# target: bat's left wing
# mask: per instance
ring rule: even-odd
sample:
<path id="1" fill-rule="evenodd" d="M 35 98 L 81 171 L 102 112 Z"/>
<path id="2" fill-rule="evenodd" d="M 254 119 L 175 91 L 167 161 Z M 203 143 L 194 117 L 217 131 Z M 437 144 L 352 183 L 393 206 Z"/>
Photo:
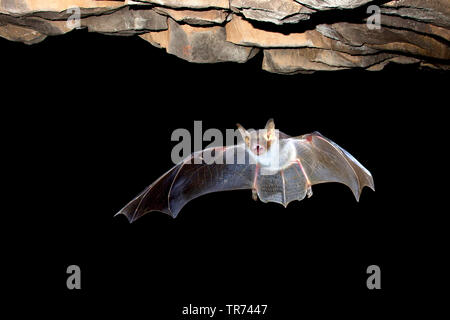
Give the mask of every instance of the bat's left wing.
<path id="1" fill-rule="evenodd" d="M 330 182 L 336 182 L 345 184 L 351 189 L 356 199 L 359 200 L 362 189 L 366 186 L 375 190 L 372 176 L 370 172 L 348 152 L 338 145 L 318 132 L 313 133 L 287 139 L 294 144 L 297 152 L 297 160 L 299 167 L 308 187 L 315 184 Z"/>

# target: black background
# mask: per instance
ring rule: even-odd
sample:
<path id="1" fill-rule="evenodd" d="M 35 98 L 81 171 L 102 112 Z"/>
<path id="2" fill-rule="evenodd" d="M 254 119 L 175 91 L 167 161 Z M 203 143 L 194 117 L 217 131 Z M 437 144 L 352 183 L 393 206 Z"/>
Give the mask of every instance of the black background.
<path id="1" fill-rule="evenodd" d="M 7 144 L 14 150 L 8 156 L 20 169 L 12 169 L 20 185 L 12 191 L 19 197 L 9 215 L 17 218 L 13 245 L 21 248 L 9 262 L 20 274 L 15 280 L 20 295 L 28 293 L 36 301 L 47 298 L 41 306 L 62 306 L 71 312 L 102 314 L 106 312 L 144 312 L 146 318 L 180 318 L 183 305 L 268 304 L 268 319 L 302 315 L 308 310 L 316 314 L 345 312 L 362 316 L 383 311 L 388 306 L 398 305 L 401 297 L 420 295 L 428 284 L 434 284 L 442 271 L 433 259 L 441 233 L 432 231 L 436 226 L 434 202 L 435 187 L 429 181 L 438 174 L 432 169 L 443 160 L 432 144 L 439 137 L 448 88 L 448 75 L 444 73 L 419 71 L 413 66 L 391 66 L 381 72 L 350 71 L 288 76 L 267 73 L 261 70 L 261 54 L 246 64 L 190 64 L 151 46 L 137 37 L 111 37 L 78 31 L 65 36 L 50 38 L 37 45 L 27 46 L 2 40 L 4 115 L 3 119 Z M 339 184 L 315 185 L 313 198 L 290 204 L 286 209 L 278 204 L 253 202 L 250 190 L 206 195 L 187 204 L 176 219 L 154 211 L 130 225 L 124 216 L 112 216 L 143 189 L 171 167 L 172 133 L 177 128 L 193 129 L 194 120 L 202 120 L 204 130 L 234 128 L 237 121 L 247 128 L 262 128 L 270 117 L 274 117 L 277 128 L 290 135 L 299 135 L 317 130 L 352 153 L 373 175 L 377 192 L 365 189 L 358 204 L 348 188 Z M 72 264 L 80 265 L 82 272 L 82 291 L 69 291 L 66 287 L 66 267 Z M 373 264 L 379 265 L 382 272 L 382 290 L 368 291 L 366 268 Z M 436 155 L 429 167 L 430 153 Z"/>

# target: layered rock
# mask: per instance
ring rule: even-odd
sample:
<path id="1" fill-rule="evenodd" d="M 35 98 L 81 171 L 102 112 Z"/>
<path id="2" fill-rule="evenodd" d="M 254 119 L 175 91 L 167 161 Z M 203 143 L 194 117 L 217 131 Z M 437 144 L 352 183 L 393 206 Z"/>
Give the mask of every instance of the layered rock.
<path id="1" fill-rule="evenodd" d="M 156 47 L 165 49 L 168 53 L 194 63 L 236 62 L 241 63 L 248 61 L 259 52 L 263 53 L 263 69 L 272 72 L 287 74 L 331 70 L 329 71 L 357 68 L 369 70 L 381 70 L 389 63 L 412 64 L 422 67 L 449 70 L 450 66 L 450 0 L 409 0 L 387 1 L 355 0 L 147 0 L 105 1 L 81 0 L 0 0 L 0 37 L 29 44 L 43 41 L 47 36 L 60 35 L 79 28 L 86 28 L 91 32 L 114 35 L 138 36 Z"/>

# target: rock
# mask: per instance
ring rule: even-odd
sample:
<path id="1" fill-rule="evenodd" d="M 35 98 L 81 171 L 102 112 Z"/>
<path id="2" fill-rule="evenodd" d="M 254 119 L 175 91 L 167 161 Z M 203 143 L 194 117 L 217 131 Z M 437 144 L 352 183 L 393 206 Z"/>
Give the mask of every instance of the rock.
<path id="1" fill-rule="evenodd" d="M 406 57 L 398 56 L 397 57 L 393 57 L 385 60 L 377 64 L 371 66 L 366 69 L 366 70 L 371 71 L 379 71 L 385 68 L 389 63 L 404 64 L 411 64 L 420 63 L 420 60 L 415 58 L 410 57 Z M 431 68 L 431 65 L 427 67 Z"/>
<path id="2" fill-rule="evenodd" d="M 297 2 L 305 6 L 318 10 L 341 9 L 351 9 L 356 8 L 374 1 L 372 0 L 294 0 Z"/>
<path id="3" fill-rule="evenodd" d="M 332 30 L 333 34 L 343 43 L 352 46 L 359 46 L 364 45 L 370 48 L 379 50 L 401 52 L 408 54 L 446 60 L 450 60 L 450 50 L 449 46 L 433 37 L 406 30 L 402 30 L 384 27 L 379 30 L 369 30 L 365 24 L 355 24 L 343 22 L 327 26 L 326 27 Z"/>
<path id="4" fill-rule="evenodd" d="M 450 27 L 450 2 L 447 0 L 435 0 L 431 1 L 415 0 L 397 0 L 386 3 L 381 6 L 381 10 L 382 14 L 399 16 L 410 19 L 414 19 L 414 20 L 448 28 Z"/>
<path id="5" fill-rule="evenodd" d="M 258 49 L 250 47 L 239 46 L 226 41 L 226 37 L 225 28 L 220 26 L 206 27 L 195 27 L 187 25 L 180 25 L 171 19 L 169 19 L 169 32 L 167 52 L 188 61 L 198 63 L 205 63 L 224 62 L 229 61 L 242 63 L 247 61 L 257 53 Z"/>
<path id="6" fill-rule="evenodd" d="M 149 3 L 159 5 L 166 7 L 177 8 L 203 9 L 208 8 L 216 8 L 229 9 L 229 0 L 137 0 L 137 2 L 145 3 Z"/>
<path id="7" fill-rule="evenodd" d="M 112 13 L 98 16 L 91 16 L 81 19 L 81 26 L 88 28 L 90 32 L 97 32 L 107 34 L 134 34 L 142 32 L 161 30 L 168 30 L 167 22 L 167 18 L 150 9 L 132 10 L 128 7 L 126 7 Z"/>
<path id="8" fill-rule="evenodd" d="M 16 17 L 12 16 L 0 16 L 0 19 L 5 23 L 19 27 L 21 27 L 24 29 L 15 28 L 16 32 L 20 32 L 17 30 L 23 30 L 26 35 L 28 33 L 27 29 L 34 30 L 44 36 L 42 40 L 46 38 L 46 36 L 59 35 L 69 32 L 73 29 L 64 21 L 55 21 L 43 19 L 39 17 L 25 16 Z M 18 37 L 15 41 L 19 41 L 20 36 L 19 33 L 14 33 L 18 35 Z"/>
<path id="9" fill-rule="evenodd" d="M 18 15 L 22 15 L 40 12 L 59 12 L 66 11 L 67 9 L 75 6 L 84 9 L 94 9 L 92 10 L 85 10 L 85 12 L 95 13 L 104 12 L 110 9 L 122 7 L 127 4 L 127 2 L 121 1 L 106 1 L 84 0 L 0 0 L 0 13 L 4 13 Z"/>
<path id="10" fill-rule="evenodd" d="M 314 12 L 314 10 L 307 8 L 292 0 L 230 0 L 231 9 L 236 12 L 242 13 L 248 19 L 278 24 L 289 23 L 296 23 L 302 20 L 307 20 L 310 18 L 310 14 Z"/>
<path id="11" fill-rule="evenodd" d="M 264 51 L 263 69 L 272 72 L 287 74 L 299 73 L 308 71 L 340 70 L 354 68 L 363 68 L 367 69 L 385 62 L 391 59 L 395 58 L 395 54 L 385 53 L 381 53 L 373 55 L 351 55 L 346 53 L 315 48 L 303 48 L 299 49 L 272 49 Z M 409 63 L 417 62 L 417 59 L 413 59 Z"/>
<path id="12" fill-rule="evenodd" d="M 300 33 L 295 33 L 283 34 L 279 32 L 274 32 L 261 30 L 255 27 L 249 22 L 238 16 L 234 16 L 232 20 L 226 24 L 227 41 L 240 45 L 267 48 L 302 48 L 306 47 L 327 49 L 340 51 L 352 54 L 371 54 L 378 51 L 361 45 L 354 46 L 348 45 L 341 41 L 337 41 L 327 36 L 316 30 L 310 30 Z"/>
<path id="13" fill-rule="evenodd" d="M 0 26 L 0 37 L 2 37 L 9 40 L 14 41 L 22 42 L 26 44 L 33 44 L 38 43 L 44 40 L 46 36 L 33 29 L 26 28 L 24 27 L 10 24 Z"/>
<path id="14" fill-rule="evenodd" d="M 220 9 L 206 10 L 187 10 L 173 9 L 162 7 L 158 8 L 158 7 L 154 10 L 161 14 L 168 16 L 174 20 L 178 22 L 185 23 L 192 25 L 209 25 L 220 24 L 224 23 L 229 15 L 229 12 Z"/>
<path id="15" fill-rule="evenodd" d="M 381 21 L 383 25 L 400 29 L 405 29 L 413 31 L 417 33 L 423 34 L 427 34 L 442 38 L 443 40 L 450 41 L 450 29 L 446 29 L 446 28 L 410 19 L 406 19 L 398 16 L 382 15 Z"/>
<path id="16" fill-rule="evenodd" d="M 270 72 L 284 74 L 309 73 L 313 71 L 334 71 L 347 69 L 345 67 L 331 66 L 319 62 L 315 62 L 310 59 L 314 57 L 313 51 L 304 48 L 302 49 L 272 49 L 264 50 L 263 69 Z M 307 56 L 309 52 L 311 55 Z"/>
<path id="17" fill-rule="evenodd" d="M 154 46 L 160 48 L 166 48 L 168 47 L 169 37 L 169 33 L 168 29 L 163 31 L 155 32 L 150 32 L 140 35 L 141 38 L 147 41 L 153 45 Z"/>
<path id="18" fill-rule="evenodd" d="M 31 44 L 43 41 L 46 37 L 67 33 L 77 27 L 86 28 L 90 31 L 114 35 L 139 36 L 151 44 L 181 58 L 194 63 L 246 62 L 260 50 L 264 51 L 263 69 L 272 72 L 287 74 L 328 70 L 332 71 L 355 68 L 376 71 L 380 70 L 390 63 L 413 64 L 420 68 L 450 70 L 450 0 L 397 0 L 393 1 L 349 0 L 135 0 L 113 1 L 75 0 L 0 0 L 0 38 Z M 380 10 L 379 28 L 369 28 L 368 21 L 373 18 L 365 9 L 370 5 L 377 5 Z M 69 19 L 79 24 L 68 23 Z"/>

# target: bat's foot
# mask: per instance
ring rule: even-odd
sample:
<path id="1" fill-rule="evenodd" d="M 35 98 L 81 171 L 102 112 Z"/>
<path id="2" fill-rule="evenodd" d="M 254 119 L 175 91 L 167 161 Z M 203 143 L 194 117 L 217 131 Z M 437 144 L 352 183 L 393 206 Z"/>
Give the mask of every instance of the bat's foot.
<path id="1" fill-rule="evenodd" d="M 312 189 L 310 184 L 307 189 L 307 197 L 310 198 L 313 194 Z"/>
<path id="2" fill-rule="evenodd" d="M 257 191 L 254 187 L 254 189 L 252 189 L 252 197 L 254 201 L 257 201 L 258 198 Z"/>

